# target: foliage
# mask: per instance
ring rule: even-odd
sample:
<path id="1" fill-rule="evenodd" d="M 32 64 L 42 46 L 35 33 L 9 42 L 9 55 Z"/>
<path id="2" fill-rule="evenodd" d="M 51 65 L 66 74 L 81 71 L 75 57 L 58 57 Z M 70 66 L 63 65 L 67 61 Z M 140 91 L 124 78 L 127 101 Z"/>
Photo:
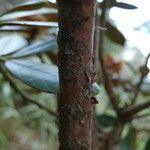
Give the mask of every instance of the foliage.
<path id="1" fill-rule="evenodd" d="M 46 1 L 29 1 L 32 3 L 26 3 L 24 2 L 20 5 L 13 6 L 13 8 L 1 13 L 0 18 L 0 130 L 0 146 L 2 150 L 17 149 L 37 149 L 41 150 L 52 149 L 58 149 L 58 143 L 57 134 L 58 130 L 56 117 L 53 112 L 56 112 L 57 99 L 54 95 L 41 92 L 40 91 L 57 94 L 59 86 L 57 64 L 57 42 L 56 42 L 58 27 L 58 23 L 57 4 Z M 131 103 L 132 95 L 137 94 L 136 98 L 133 99 L 136 103 L 140 101 L 145 101 L 149 95 L 149 93 L 140 87 L 145 85 L 143 81 L 148 72 L 143 77 L 143 72 L 141 72 L 137 69 L 133 72 L 132 64 L 128 64 L 123 60 L 119 59 L 126 40 L 124 36 L 107 17 L 106 27 L 107 29 L 105 35 L 106 39 L 103 46 L 112 49 L 110 42 L 115 46 L 119 44 L 121 48 L 120 53 L 110 52 L 105 49 L 103 57 L 107 73 L 114 91 L 117 96 L 117 103 L 122 108 L 130 105 Z M 120 145 L 122 150 L 136 149 L 141 150 L 145 147 L 145 150 L 147 150 L 149 146 L 147 131 L 149 127 L 139 126 L 140 118 L 138 121 L 138 117 L 150 112 L 147 108 L 143 112 L 135 115 L 136 121 L 132 120 L 126 124 L 120 138 Z M 104 89 L 105 84 L 98 75 L 98 79 L 101 84 L 101 91 L 97 98 L 100 102 L 97 106 L 97 120 L 100 127 L 108 132 L 115 128 L 115 122 L 117 119 L 116 113 L 110 102 Z M 109 4 L 108 8 L 115 7 L 119 7 L 127 9 L 135 9 L 135 6 L 114 1 Z M 96 95 L 99 91 L 99 85 L 93 85 L 94 93 L 96 88 Z M 139 137 L 147 140 L 147 144 L 141 141 L 137 143 Z M 47 109 L 53 111 L 52 114 L 48 112 Z M 33 101 L 29 98 L 29 97 L 33 97 Z M 123 132 L 127 132 L 124 137 Z M 132 74 L 128 77 L 126 74 Z M 26 84 L 21 83 L 22 80 Z M 98 4 L 101 8 L 101 3 Z M 147 122 L 150 121 L 148 117 Z"/>

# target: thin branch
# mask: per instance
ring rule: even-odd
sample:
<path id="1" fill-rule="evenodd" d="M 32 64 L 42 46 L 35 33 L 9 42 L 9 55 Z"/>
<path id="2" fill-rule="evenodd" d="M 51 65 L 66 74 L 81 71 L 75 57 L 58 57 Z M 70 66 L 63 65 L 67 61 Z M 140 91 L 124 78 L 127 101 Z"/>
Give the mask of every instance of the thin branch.
<path id="1" fill-rule="evenodd" d="M 94 70 L 98 76 L 100 73 L 100 69 L 99 54 L 99 46 L 100 30 L 102 30 L 101 27 L 99 29 L 100 23 L 100 17 L 98 13 L 98 4 L 97 2 L 96 8 L 95 23 L 94 37 L 93 52 L 93 64 Z M 98 148 L 97 143 L 98 143 L 97 139 L 98 141 L 97 136 L 97 128 L 99 128 L 99 127 L 96 121 L 96 106 L 94 106 L 93 121 L 92 139 L 92 150 L 97 150 Z"/>
<path id="2" fill-rule="evenodd" d="M 132 65 L 133 64 L 128 63 L 130 62 L 124 61 L 130 70 L 132 71 L 133 75 L 135 75 L 139 73 Z"/>
<path id="3" fill-rule="evenodd" d="M 119 112 L 120 112 L 117 104 L 117 97 L 114 92 L 113 89 L 113 88 L 109 80 L 105 67 L 103 59 L 103 45 L 104 41 L 103 43 L 104 37 L 104 30 L 101 30 L 100 33 L 100 42 L 99 40 L 100 46 L 99 45 L 100 49 L 99 47 L 100 51 L 99 57 L 101 65 L 101 66 L 103 77 L 105 89 L 109 98 L 110 101 L 112 105 L 118 116 L 120 115 Z M 106 14 L 107 2 L 108 4 L 109 0 L 104 0 L 102 3 L 102 7 L 101 7 L 102 9 L 100 21 L 100 26 L 103 28 L 105 28 L 106 24 L 106 19 L 105 21 Z"/>
<path id="4" fill-rule="evenodd" d="M 5 78 L 8 80 L 11 86 L 26 102 L 32 103 L 36 105 L 40 108 L 45 110 L 46 111 L 50 114 L 56 117 L 57 117 L 56 113 L 55 113 L 46 107 L 44 106 L 32 99 L 24 92 L 20 89 L 19 88 L 8 72 L 5 68 L 4 68 L 2 63 L 0 63 L 0 70 Z"/>
<path id="5" fill-rule="evenodd" d="M 133 105 L 136 101 L 139 93 L 142 85 L 145 77 L 146 77 L 145 73 L 141 73 L 141 76 L 139 82 L 137 83 L 136 87 L 133 98 L 132 97 L 131 101 Z M 150 52 L 146 58 L 146 59 L 145 63 L 143 67 L 145 67 L 146 69 L 150 55 Z"/>
<path id="6" fill-rule="evenodd" d="M 96 28 L 95 28 L 94 33 L 94 38 L 93 53 L 93 64 L 96 71 L 98 67 L 97 64 L 99 61 L 98 62 L 99 50 L 99 45 L 100 35 L 99 37 L 100 33 L 100 30 L 96 30 Z M 96 12 L 95 23 L 95 27 L 96 27 L 99 26 L 100 26 L 100 18 L 98 12 L 98 8 L 97 6 Z"/>
<path id="7" fill-rule="evenodd" d="M 121 111 L 121 115 L 126 117 L 130 117 L 141 111 L 146 108 L 150 107 L 150 100 L 147 101 L 147 102 L 139 104 L 133 106 L 129 106 L 129 107 L 124 109 Z"/>
<path id="8" fill-rule="evenodd" d="M 150 55 L 150 52 L 146 58 L 145 65 L 146 66 L 147 66 Z"/>
<path id="9" fill-rule="evenodd" d="M 150 113 L 145 113 L 145 114 L 133 116 L 132 118 L 135 119 L 140 119 L 145 117 L 149 117 L 150 115 Z"/>

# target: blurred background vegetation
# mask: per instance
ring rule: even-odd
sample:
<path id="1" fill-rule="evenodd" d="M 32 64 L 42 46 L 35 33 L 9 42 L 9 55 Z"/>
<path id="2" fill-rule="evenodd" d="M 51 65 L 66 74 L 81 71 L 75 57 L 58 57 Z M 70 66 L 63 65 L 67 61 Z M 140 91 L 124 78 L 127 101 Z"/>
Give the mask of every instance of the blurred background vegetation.
<path id="1" fill-rule="evenodd" d="M 103 48 L 104 50 L 103 59 L 108 76 L 115 95 L 117 95 L 117 102 L 120 108 L 132 105 L 132 99 L 136 105 L 137 104 L 150 101 L 150 74 L 148 73 L 150 65 L 150 61 L 148 61 L 150 49 L 150 16 L 148 12 L 148 1 L 142 2 L 134 0 L 132 1 L 125 0 L 125 1 L 138 7 L 139 8 L 131 10 L 127 9 L 121 9 L 116 7 L 110 6 L 107 11 L 106 18 L 106 30 L 104 35 Z M 58 138 L 58 124 L 56 114 L 52 114 L 57 111 L 57 99 L 56 95 L 44 92 L 31 87 L 17 79 L 11 75 L 13 82 L 18 86 L 20 90 L 28 93 L 27 96 L 23 96 L 13 87 L 5 73 L 0 71 L 0 150 L 57 150 L 59 145 Z M 46 0 L 28 0 L 24 1 L 10 0 L 0 0 L 0 62 L 4 59 L 10 59 L 14 53 L 33 45 L 29 51 L 39 48 L 39 52 L 26 53 L 22 57 L 19 53 L 18 59 L 22 59 L 31 60 L 40 63 L 53 64 L 57 65 L 57 52 L 58 50 L 56 42 L 58 28 L 57 25 L 58 17 L 56 4 Z M 119 150 L 150 150 L 150 111 L 149 106 L 137 114 L 129 121 L 124 126 L 121 132 L 119 143 Z M 114 129 L 118 130 L 113 126 L 116 118 L 116 112 L 112 106 L 105 88 L 105 84 L 102 79 L 100 66 L 97 65 L 98 69 L 97 81 L 100 87 L 100 93 L 96 96 L 99 102 L 96 106 L 97 128 L 96 134 L 99 140 L 102 141 L 103 132 L 108 132 Z M 97 10 L 97 16 L 101 16 L 101 5 Z M 41 107 L 28 99 L 28 96 L 35 100 Z M 47 47 L 43 48 L 47 43 L 51 43 Z M 51 111 L 49 112 L 44 108 L 46 107 Z M 99 25 L 94 29 L 99 30 Z M 99 0 L 99 5 L 102 3 Z M 102 144 L 98 142 L 100 146 Z"/>

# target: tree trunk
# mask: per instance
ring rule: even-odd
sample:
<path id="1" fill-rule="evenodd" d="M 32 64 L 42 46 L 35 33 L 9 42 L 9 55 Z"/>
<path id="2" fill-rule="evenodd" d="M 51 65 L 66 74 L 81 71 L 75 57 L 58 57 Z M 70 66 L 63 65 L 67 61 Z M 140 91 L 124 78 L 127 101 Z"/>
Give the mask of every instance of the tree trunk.
<path id="1" fill-rule="evenodd" d="M 59 71 L 60 85 L 58 105 L 59 119 L 59 132 L 60 150 L 91 150 L 92 137 L 93 117 L 93 108 L 95 99 L 92 94 L 91 87 L 93 80 L 95 74 L 92 67 L 92 55 L 94 23 L 94 19 L 96 0 L 57 0 L 58 5 L 59 19 L 59 25 L 58 44 L 59 48 L 58 57 Z"/>

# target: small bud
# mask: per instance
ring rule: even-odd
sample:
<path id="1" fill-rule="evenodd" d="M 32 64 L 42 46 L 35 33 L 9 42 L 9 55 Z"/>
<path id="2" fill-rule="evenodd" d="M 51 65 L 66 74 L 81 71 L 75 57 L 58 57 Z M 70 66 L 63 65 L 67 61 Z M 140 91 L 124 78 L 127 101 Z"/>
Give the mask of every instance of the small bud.
<path id="1" fill-rule="evenodd" d="M 140 69 L 140 73 L 145 77 L 149 72 L 149 68 L 146 66 L 141 66 Z"/>

